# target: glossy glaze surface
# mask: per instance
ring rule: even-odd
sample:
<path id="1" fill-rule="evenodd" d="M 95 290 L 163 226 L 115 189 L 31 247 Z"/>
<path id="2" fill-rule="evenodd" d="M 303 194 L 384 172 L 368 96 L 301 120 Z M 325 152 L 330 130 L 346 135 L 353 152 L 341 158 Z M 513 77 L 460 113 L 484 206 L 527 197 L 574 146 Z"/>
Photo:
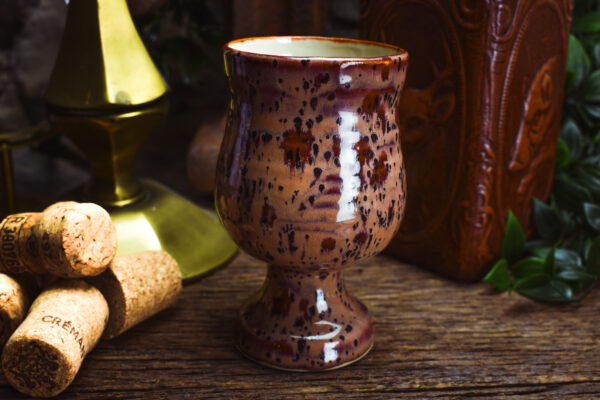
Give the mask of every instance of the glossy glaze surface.
<path id="1" fill-rule="evenodd" d="M 238 348 L 248 357 L 276 368 L 298 370 L 318 370 L 335 368 L 359 359 L 371 349 L 374 340 L 371 315 L 365 305 L 347 292 L 343 279 L 343 272 L 304 273 L 296 270 L 284 269 L 270 266 L 263 286 L 260 291 L 246 301 L 240 310 L 236 340 Z"/>
<path id="2" fill-rule="evenodd" d="M 408 55 L 398 48 L 379 46 L 373 54 L 389 53 L 393 55 L 364 58 L 338 58 L 265 55 L 241 51 L 239 43 L 225 47 L 226 70 L 230 83 L 232 98 L 225 135 L 218 162 L 216 201 L 222 221 L 236 243 L 247 252 L 271 265 L 265 287 L 241 309 L 238 345 L 244 353 L 257 360 L 290 369 L 326 369 L 338 366 L 360 357 L 372 344 L 371 321 L 365 307 L 345 293 L 341 270 L 382 250 L 396 233 L 404 212 L 405 196 L 405 177 L 396 110 L 405 78 Z M 339 356 L 329 361 L 325 344 L 315 339 L 313 346 L 298 348 L 296 336 L 309 338 L 335 331 L 342 318 L 346 324 L 356 320 L 361 328 L 355 332 L 358 350 L 338 352 Z M 352 40 L 327 40 L 327 46 L 353 47 Z M 305 310 L 317 310 L 324 305 L 319 301 L 332 302 L 331 311 L 324 314 Z M 279 339 L 260 337 L 257 332 L 280 331 Z M 302 325 L 295 314 L 307 313 Z M 289 310 L 276 304 L 290 300 Z M 273 341 L 287 343 L 268 350 Z M 343 342 L 338 335 L 326 342 Z M 290 38 L 290 45 L 306 39 Z M 378 46 L 365 42 L 361 46 Z"/>

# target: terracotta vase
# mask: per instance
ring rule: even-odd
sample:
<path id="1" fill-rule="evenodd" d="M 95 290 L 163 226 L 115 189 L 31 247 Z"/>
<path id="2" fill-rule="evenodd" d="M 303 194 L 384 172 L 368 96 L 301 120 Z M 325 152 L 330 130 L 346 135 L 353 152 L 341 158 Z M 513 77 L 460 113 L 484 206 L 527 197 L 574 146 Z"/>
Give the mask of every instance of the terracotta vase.
<path id="1" fill-rule="evenodd" d="M 546 199 L 551 192 L 557 139 L 561 120 L 567 50 L 573 0 L 361 0 L 361 36 L 373 40 L 380 40 L 407 48 L 413 60 L 400 106 L 402 145 L 406 160 L 408 193 L 407 215 L 400 231 L 386 251 L 412 263 L 428 267 L 452 277 L 467 280 L 478 280 L 499 257 L 505 222 L 509 210 L 513 211 L 521 223 L 531 232 L 531 197 Z"/>
<path id="2" fill-rule="evenodd" d="M 216 202 L 222 222 L 236 243 L 245 251 L 269 264 L 267 277 L 262 288 L 243 305 L 240 311 L 236 339 L 238 348 L 248 357 L 266 365 L 287 370 L 324 370 L 340 367 L 359 359 L 373 346 L 372 320 L 366 306 L 347 292 L 343 278 L 344 269 L 381 251 L 396 233 L 404 213 L 405 179 L 396 111 L 405 78 L 408 54 L 397 47 L 357 40 L 296 37 L 241 39 L 225 46 L 225 61 L 232 97 L 225 134 L 218 160 Z"/>

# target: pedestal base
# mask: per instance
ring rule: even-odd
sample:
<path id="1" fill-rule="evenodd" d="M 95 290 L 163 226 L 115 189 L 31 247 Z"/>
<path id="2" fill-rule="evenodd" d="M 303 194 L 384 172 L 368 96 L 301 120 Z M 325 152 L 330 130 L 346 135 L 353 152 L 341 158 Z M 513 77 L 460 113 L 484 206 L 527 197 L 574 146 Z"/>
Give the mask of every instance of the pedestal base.
<path id="1" fill-rule="evenodd" d="M 178 263 L 185 283 L 205 275 L 230 260 L 237 252 L 237 248 L 224 229 L 214 212 L 203 209 L 157 182 L 149 180 L 140 181 L 146 193 L 141 200 L 123 207 L 108 209 L 117 229 L 118 241 L 117 256 L 148 250 L 164 250 L 172 255 Z"/>
<path id="2" fill-rule="evenodd" d="M 372 319 L 365 305 L 347 293 L 343 280 L 343 272 L 302 272 L 281 267 L 269 266 L 266 280 L 261 290 L 245 302 L 239 313 L 236 341 L 237 346 L 244 355 L 261 364 L 274 368 L 293 371 L 316 371 L 336 369 L 360 360 L 372 348 L 373 340 Z"/>

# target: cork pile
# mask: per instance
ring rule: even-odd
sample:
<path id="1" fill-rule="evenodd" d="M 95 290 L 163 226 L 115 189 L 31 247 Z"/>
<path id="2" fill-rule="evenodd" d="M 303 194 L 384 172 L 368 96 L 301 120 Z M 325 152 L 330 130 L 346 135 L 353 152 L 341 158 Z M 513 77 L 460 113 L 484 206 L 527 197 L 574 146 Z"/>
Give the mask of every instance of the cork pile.
<path id="1" fill-rule="evenodd" d="M 49 207 L 41 213 L 25 213 L 8 216 L 0 224 L 0 347 L 3 347 L 1 361 L 2 369 L 7 380 L 14 388 L 25 394 L 38 397 L 53 397 L 64 391 L 74 379 L 84 359 L 102 337 L 112 339 L 158 312 L 174 304 L 182 289 L 180 269 L 174 259 L 164 251 L 151 251 L 116 257 L 117 240 L 116 229 L 107 212 L 99 206 L 89 203 L 61 202 Z M 35 281 L 52 282 L 40 290 Z"/>

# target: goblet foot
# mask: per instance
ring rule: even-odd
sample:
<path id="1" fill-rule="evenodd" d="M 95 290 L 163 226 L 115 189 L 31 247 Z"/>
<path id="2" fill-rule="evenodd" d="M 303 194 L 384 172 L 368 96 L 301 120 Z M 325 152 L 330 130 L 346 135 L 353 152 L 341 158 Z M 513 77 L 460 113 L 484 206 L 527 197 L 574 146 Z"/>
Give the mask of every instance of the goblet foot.
<path id="1" fill-rule="evenodd" d="M 344 284 L 342 271 L 304 271 L 285 267 L 269 266 L 267 276 L 263 287 L 243 304 L 239 312 L 236 343 L 240 351 L 249 358 L 259 363 L 273 368 L 296 371 L 314 371 L 336 369 L 350 364 L 359 360 L 366 355 L 373 345 L 372 319 L 365 305 L 348 293 Z"/>

